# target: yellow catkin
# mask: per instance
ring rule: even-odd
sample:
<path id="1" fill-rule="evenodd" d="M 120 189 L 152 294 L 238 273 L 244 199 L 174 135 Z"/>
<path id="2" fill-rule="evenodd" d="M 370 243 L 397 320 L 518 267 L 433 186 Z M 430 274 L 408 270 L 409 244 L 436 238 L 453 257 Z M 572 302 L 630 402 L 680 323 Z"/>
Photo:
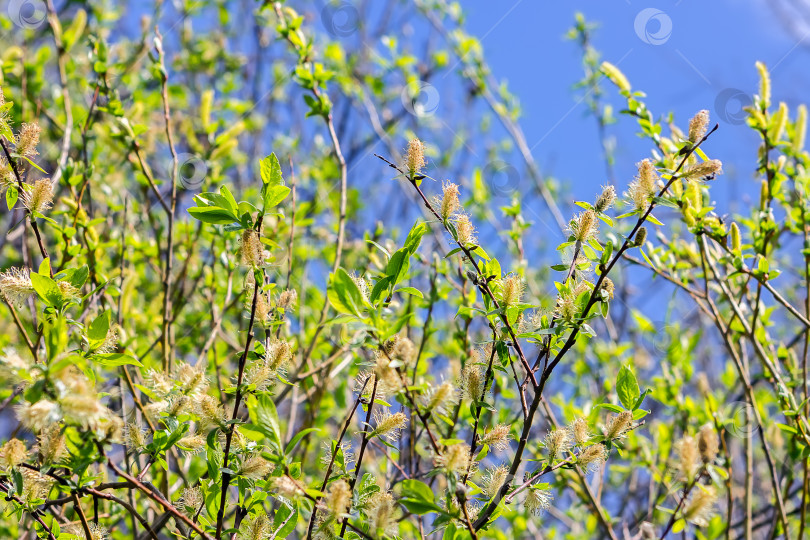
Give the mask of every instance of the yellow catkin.
<path id="1" fill-rule="evenodd" d="M 528 490 L 524 504 L 527 511 L 531 514 L 537 516 L 541 515 L 546 510 L 550 508 L 553 497 L 551 490 L 538 488 L 532 486 Z"/>
<path id="2" fill-rule="evenodd" d="M 719 450 L 719 442 L 717 433 L 711 424 L 704 424 L 701 428 L 698 434 L 698 447 L 703 463 L 709 463 L 713 462 L 717 455 Z"/>
<path id="3" fill-rule="evenodd" d="M 378 436 L 387 438 L 390 441 L 396 441 L 399 437 L 402 429 L 407 425 L 408 421 L 407 417 L 404 413 L 400 412 L 392 414 L 387 411 L 375 413 L 375 419 L 376 427 L 373 433 Z"/>
<path id="4" fill-rule="evenodd" d="M 759 96 L 763 109 L 767 109 L 770 105 L 771 99 L 771 79 L 767 68 L 764 63 L 757 61 L 755 65 L 760 77 Z"/>
<path id="5" fill-rule="evenodd" d="M 631 87 L 629 81 L 623 73 L 614 65 L 604 60 L 601 65 L 601 70 L 622 92 L 631 92 Z"/>
<path id="6" fill-rule="evenodd" d="M 691 143 L 695 143 L 702 139 L 706 133 L 709 122 L 709 112 L 706 110 L 701 110 L 690 120 L 689 125 L 688 139 Z"/>
<path id="7" fill-rule="evenodd" d="M 467 444 L 459 443 L 446 447 L 443 452 L 435 457 L 435 462 L 437 466 L 444 469 L 448 472 L 461 474 L 466 473 L 471 463 L 470 452 L 470 448 Z"/>
<path id="8" fill-rule="evenodd" d="M 426 161 L 424 155 L 424 144 L 417 138 L 409 140 L 405 161 L 405 168 L 412 177 L 420 174 L 426 165 Z"/>
<path id="9" fill-rule="evenodd" d="M 442 197 L 439 202 L 440 212 L 439 212 L 443 220 L 447 220 L 458 211 L 461 207 L 459 199 L 459 190 L 457 185 L 448 181 L 444 183 Z"/>
<path id="10" fill-rule="evenodd" d="M 594 444 L 583 449 L 578 456 L 578 464 L 584 469 L 589 472 L 597 471 L 607 459 L 608 455 L 606 447 L 601 444 Z"/>
<path id="11" fill-rule="evenodd" d="M 616 191 L 613 185 L 608 185 L 603 187 L 603 189 L 596 201 L 594 207 L 597 212 L 602 213 L 608 210 L 612 206 L 616 199 Z"/>
<path id="12" fill-rule="evenodd" d="M 592 435 L 587 420 L 581 417 L 577 417 L 569 426 L 570 437 L 576 445 L 580 446 L 588 442 Z"/>
<path id="13" fill-rule="evenodd" d="M 807 124 L 807 109 L 806 105 L 802 104 L 798 106 L 797 113 L 797 117 L 794 125 L 792 141 L 792 148 L 794 153 L 798 154 L 804 149 Z"/>
<path id="14" fill-rule="evenodd" d="M 488 445 L 495 449 L 497 451 L 503 451 L 509 448 L 509 442 L 511 438 L 509 425 L 503 424 L 498 424 L 492 429 L 487 431 L 480 439 L 480 443 Z"/>
<path id="15" fill-rule="evenodd" d="M 717 175 L 722 173 L 722 161 L 715 159 L 699 163 L 688 168 L 682 173 L 682 176 L 687 179 L 706 179 L 711 180 Z"/>
<path id="16" fill-rule="evenodd" d="M 24 207 L 28 209 L 30 212 L 41 213 L 50 208 L 52 204 L 54 194 L 53 187 L 49 178 L 43 178 L 38 180 L 32 185 L 27 185 L 23 193 L 21 194 L 20 199 Z"/>
<path id="17" fill-rule="evenodd" d="M 548 452 L 549 462 L 562 458 L 564 453 L 570 448 L 571 444 L 570 434 L 568 430 L 564 429 L 553 429 L 548 432 L 544 441 L 546 448 Z"/>
<path id="18" fill-rule="evenodd" d="M 588 210 L 581 213 L 574 218 L 571 223 L 571 233 L 578 242 L 585 243 L 597 233 L 598 229 L 598 219 L 594 210 Z"/>
<path id="19" fill-rule="evenodd" d="M 624 411 L 615 415 L 614 415 L 609 419 L 605 429 L 605 435 L 609 440 L 614 440 L 625 436 L 632 426 L 633 416 L 631 411 Z"/>
<path id="20" fill-rule="evenodd" d="M 39 142 L 41 130 L 40 126 L 35 122 L 33 123 L 23 123 L 16 143 L 16 148 L 17 154 L 28 157 L 32 157 L 38 155 L 37 148 Z"/>

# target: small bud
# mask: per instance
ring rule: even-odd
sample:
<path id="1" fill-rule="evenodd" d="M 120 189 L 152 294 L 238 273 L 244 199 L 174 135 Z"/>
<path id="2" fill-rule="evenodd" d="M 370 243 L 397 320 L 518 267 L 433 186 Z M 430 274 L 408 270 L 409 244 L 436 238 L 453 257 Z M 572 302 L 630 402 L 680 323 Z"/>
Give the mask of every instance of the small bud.
<path id="1" fill-rule="evenodd" d="M 637 231 L 634 240 L 634 246 L 642 246 L 645 244 L 647 237 L 647 231 L 646 227 L 642 226 Z"/>
<path id="2" fill-rule="evenodd" d="M 690 142 L 694 144 L 704 137 L 706 133 L 709 120 L 709 112 L 706 110 L 701 110 L 689 121 L 689 133 L 688 138 Z"/>
<path id="3" fill-rule="evenodd" d="M 607 296 L 608 300 L 612 300 L 614 297 L 615 286 L 613 282 L 610 278 L 605 277 L 602 282 L 600 288 Z"/>
<path id="4" fill-rule="evenodd" d="M 733 252 L 738 254 L 741 253 L 741 236 L 739 228 L 736 222 L 732 222 L 730 230 L 731 249 Z"/>
<path id="5" fill-rule="evenodd" d="M 369 525 L 372 531 L 380 531 L 384 536 L 395 537 L 399 531 L 398 523 L 399 515 L 398 506 L 389 492 L 383 491 L 379 491 L 370 497 L 366 507 L 365 512 L 369 519 Z"/>
<path id="6" fill-rule="evenodd" d="M 276 303 L 279 308 L 286 310 L 293 308 L 296 304 L 297 300 L 297 291 L 294 289 L 289 289 L 280 293 Z"/>
<path id="7" fill-rule="evenodd" d="M 146 431 L 136 424 L 131 422 L 125 426 L 124 433 L 124 438 L 125 442 L 129 448 L 136 451 L 140 451 L 147 444 L 146 439 Z"/>

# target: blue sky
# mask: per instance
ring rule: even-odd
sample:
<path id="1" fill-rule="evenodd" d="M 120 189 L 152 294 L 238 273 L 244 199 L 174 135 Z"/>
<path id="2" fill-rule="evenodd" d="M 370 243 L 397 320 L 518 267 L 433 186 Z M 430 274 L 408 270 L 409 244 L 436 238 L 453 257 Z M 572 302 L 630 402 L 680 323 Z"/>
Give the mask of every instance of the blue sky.
<path id="1" fill-rule="evenodd" d="M 785 101 L 793 114 L 796 105 L 805 100 L 810 81 L 810 36 L 800 24 L 792 30 L 783 25 L 773 8 L 762 1 L 734 2 L 729 0 L 662 2 L 653 4 L 636 0 L 548 2 L 533 0 L 464 0 L 468 30 L 482 40 L 486 56 L 497 78 L 508 81 L 510 90 L 520 98 L 524 116 L 521 122 L 534 155 L 544 169 L 562 180 L 572 180 L 574 196 L 588 197 L 605 180 L 594 120 L 586 115 L 585 104 L 576 105 L 577 99 L 570 86 L 582 77 L 577 44 L 564 40 L 578 10 L 590 21 L 600 23 L 593 42 L 607 60 L 619 65 L 636 89 L 646 91 L 648 107 L 658 116 L 672 110 L 681 126 L 699 109 L 708 109 L 721 128 L 707 147 L 709 154 L 726 162 L 725 185 L 714 190 L 719 198 L 725 192 L 733 201 L 740 192 L 753 192 L 757 137 L 747 126 L 723 121 L 716 102 L 723 91 L 740 90 L 740 96 L 755 94 L 758 83 L 754 62 L 762 59 L 772 71 L 774 102 Z M 650 146 L 633 135 L 636 130 L 628 116 L 610 130 L 620 138 L 617 153 L 617 183 L 627 182 L 634 172 L 633 164 L 648 155 Z M 658 9 L 659 17 L 650 19 L 640 37 L 634 25 L 640 12 L 648 8 Z M 739 102 L 731 100 L 728 113 L 737 112 Z M 611 88 L 610 101 L 618 106 L 621 102 Z"/>

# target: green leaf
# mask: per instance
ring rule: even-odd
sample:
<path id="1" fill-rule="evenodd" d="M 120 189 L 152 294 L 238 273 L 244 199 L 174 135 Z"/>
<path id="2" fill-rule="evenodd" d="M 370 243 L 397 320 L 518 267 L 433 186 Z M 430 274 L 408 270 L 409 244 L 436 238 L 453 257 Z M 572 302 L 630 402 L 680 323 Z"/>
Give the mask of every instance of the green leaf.
<path id="1" fill-rule="evenodd" d="M 112 366 L 131 365 L 141 367 L 143 367 L 142 363 L 130 355 L 119 353 L 107 353 L 105 354 L 96 354 L 92 356 L 92 360 L 96 363 L 105 366 Z"/>
<path id="2" fill-rule="evenodd" d="M 284 185 L 280 163 L 275 153 L 272 153 L 260 161 L 260 172 L 263 183 L 272 187 Z"/>
<path id="3" fill-rule="evenodd" d="M 350 314 L 362 318 L 361 314 L 363 310 L 367 305 L 366 301 L 355 282 L 341 267 L 336 272 L 330 275 L 328 292 L 327 293 L 328 299 L 335 310 L 341 313 Z"/>
<path id="4" fill-rule="evenodd" d="M 386 276 L 377 281 L 370 295 L 370 302 L 375 303 L 381 296 L 383 292 L 387 290 L 391 284 L 391 278 L 388 276 Z"/>
<path id="5" fill-rule="evenodd" d="M 285 454 L 289 454 L 306 434 L 315 431 L 320 431 L 319 428 L 308 428 L 298 432 L 291 440 L 287 445 L 284 452 Z"/>
<path id="6" fill-rule="evenodd" d="M 413 287 L 404 287 L 397 289 L 393 292 L 397 292 L 404 293 L 419 297 L 420 298 L 424 298 L 424 296 L 422 292 L 417 289 Z"/>
<path id="7" fill-rule="evenodd" d="M 14 207 L 18 199 L 18 191 L 17 187 L 13 186 L 9 186 L 7 190 L 6 195 L 7 208 L 10 210 Z"/>
<path id="8" fill-rule="evenodd" d="M 56 282 L 48 276 L 36 273 L 32 273 L 30 276 L 33 288 L 39 297 L 48 304 L 55 307 L 61 305 L 63 300 L 61 292 Z"/>
<path id="9" fill-rule="evenodd" d="M 263 187 L 263 200 L 265 213 L 279 204 L 288 196 L 291 191 L 289 187 L 281 185 L 274 186 L 267 186 Z"/>
<path id="10" fill-rule="evenodd" d="M 441 512 L 442 510 L 434 501 L 434 496 L 433 491 L 429 486 L 418 480 L 411 479 L 403 480 L 402 487 L 402 498 L 400 501 L 410 512 L 420 515 L 432 512 Z"/>
<path id="11" fill-rule="evenodd" d="M 189 214 L 200 221 L 213 224 L 228 224 L 240 221 L 234 213 L 219 207 L 201 207 L 192 207 L 188 209 Z"/>
<path id="12" fill-rule="evenodd" d="M 640 395 L 640 389 L 636 377 L 630 368 L 625 365 L 620 370 L 617 378 L 616 387 L 617 393 L 622 404 L 627 409 L 632 409 L 636 403 Z"/>
<path id="13" fill-rule="evenodd" d="M 406 248 L 402 248 L 393 254 L 386 268 L 386 274 L 391 280 L 393 284 L 397 284 L 403 279 L 409 268 L 409 263 L 410 251 Z"/>
<path id="14" fill-rule="evenodd" d="M 92 342 L 97 342 L 105 340 L 110 327 L 111 315 L 110 309 L 105 311 L 95 318 L 87 328 L 87 337 Z"/>
<path id="15" fill-rule="evenodd" d="M 248 408 L 251 421 L 269 438 L 270 444 L 278 453 L 282 452 L 280 423 L 275 406 L 271 397 L 266 395 L 259 395 L 257 396 L 251 396 L 248 401 Z"/>
<path id="16" fill-rule="evenodd" d="M 409 233 L 405 240 L 404 247 L 411 255 L 415 253 L 421 242 L 422 237 L 427 231 L 427 225 L 422 222 L 416 222 Z"/>

